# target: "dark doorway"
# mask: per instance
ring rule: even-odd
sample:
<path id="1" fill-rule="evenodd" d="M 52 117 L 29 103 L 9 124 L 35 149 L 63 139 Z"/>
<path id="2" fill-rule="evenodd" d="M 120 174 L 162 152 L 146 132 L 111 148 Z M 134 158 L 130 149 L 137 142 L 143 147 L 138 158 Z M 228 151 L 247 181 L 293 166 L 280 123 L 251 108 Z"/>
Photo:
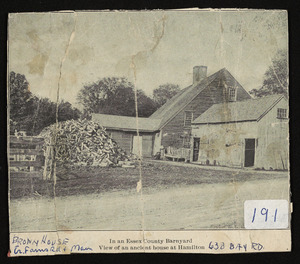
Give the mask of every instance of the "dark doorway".
<path id="1" fill-rule="evenodd" d="M 199 154 L 200 142 L 200 138 L 194 138 L 193 145 L 193 161 L 198 161 Z"/>
<path id="2" fill-rule="evenodd" d="M 249 167 L 254 166 L 255 152 L 255 139 L 245 139 L 245 160 L 244 165 L 245 167 Z"/>

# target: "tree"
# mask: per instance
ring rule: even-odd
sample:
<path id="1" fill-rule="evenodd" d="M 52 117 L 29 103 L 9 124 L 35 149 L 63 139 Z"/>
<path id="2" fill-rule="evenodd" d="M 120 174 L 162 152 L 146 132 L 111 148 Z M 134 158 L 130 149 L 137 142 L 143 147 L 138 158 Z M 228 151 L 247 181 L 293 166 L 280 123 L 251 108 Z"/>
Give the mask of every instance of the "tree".
<path id="1" fill-rule="evenodd" d="M 149 97 L 141 90 L 137 90 L 137 94 L 138 110 L 138 116 L 141 117 L 148 117 L 157 110 L 157 107 L 154 101 Z"/>
<path id="2" fill-rule="evenodd" d="M 40 133 L 43 129 L 43 128 L 55 123 L 56 121 L 56 104 L 49 99 L 47 98 L 37 98 L 37 101 L 35 111 L 32 117 L 32 121 L 33 123 L 31 131 L 31 133 L 35 135 Z"/>
<path id="3" fill-rule="evenodd" d="M 10 118 L 13 124 L 10 128 L 11 132 L 13 133 L 15 129 L 19 130 L 23 130 L 27 131 L 32 125 L 32 117 L 35 109 L 36 103 L 36 99 L 29 89 L 29 84 L 24 75 L 16 73 L 12 71 L 9 77 L 9 87 L 10 91 L 9 95 L 10 103 L 9 101 L 10 111 Z"/>
<path id="4" fill-rule="evenodd" d="M 83 105 L 85 112 L 94 113 L 98 113 L 119 115 L 121 114 L 130 116 L 134 114 L 134 95 L 133 84 L 129 82 L 124 78 L 119 78 L 113 77 L 111 78 L 104 78 L 96 82 L 89 85 L 85 85 L 79 92 L 77 98 L 78 102 Z"/>
<path id="5" fill-rule="evenodd" d="M 15 129 L 19 131 L 21 130 L 26 131 L 28 135 L 36 135 L 40 133 L 44 127 L 46 127 L 56 122 L 56 104 L 47 98 L 39 98 L 31 93 L 29 90 L 29 84 L 24 75 L 13 72 L 11 72 L 9 78 L 9 84 L 10 92 L 9 96 L 10 100 L 9 104 L 10 106 L 10 130 L 13 135 Z M 71 119 L 78 119 L 80 115 L 80 111 L 72 106 L 69 102 L 61 101 L 58 106 L 58 121 L 63 121 Z"/>
<path id="6" fill-rule="evenodd" d="M 55 103 L 51 101 L 47 98 L 42 98 L 38 99 L 37 105 L 33 118 L 32 134 L 39 134 L 43 129 L 43 128 L 47 127 L 56 122 L 56 111 L 58 110 L 58 122 L 69 120 L 77 120 L 80 116 L 80 111 L 77 109 L 72 107 L 72 105 L 68 102 L 66 102 L 62 100 L 58 105 L 58 109 L 57 108 L 56 103 Z"/>
<path id="7" fill-rule="evenodd" d="M 168 83 L 166 84 L 161 85 L 153 91 L 153 99 L 154 101 L 157 105 L 159 107 L 166 103 L 166 101 L 170 99 L 174 96 L 180 91 L 180 87 L 177 85 Z"/>
<path id="8" fill-rule="evenodd" d="M 58 119 L 59 123 L 61 121 L 72 120 L 70 119 L 76 120 L 79 118 L 81 113 L 80 112 L 77 108 L 72 107 L 72 104 L 66 101 L 63 101 L 63 100 L 59 103 L 58 110 Z"/>
<path id="9" fill-rule="evenodd" d="M 279 50 L 272 60 L 272 62 L 270 66 L 264 75 L 264 79 L 262 87 L 258 89 L 254 89 L 250 91 L 250 94 L 252 94 L 256 97 L 262 97 L 267 95 L 276 94 L 282 94 L 286 96 L 287 96 L 288 92 L 288 73 L 287 56 L 287 52 L 284 50 Z"/>
<path id="10" fill-rule="evenodd" d="M 124 78 L 111 77 L 113 78 L 103 78 L 96 82 L 89 85 L 85 85 L 79 92 L 77 97 L 78 103 L 82 104 L 84 108 L 83 112 L 85 116 L 89 116 L 90 113 L 97 113 L 117 115 L 128 116 L 136 116 L 135 105 L 135 93 L 133 84 Z M 143 91 L 137 89 L 137 94 L 138 110 L 139 116 L 143 116 L 146 117 L 152 114 L 156 110 L 155 105 L 151 98 L 145 95 Z"/>

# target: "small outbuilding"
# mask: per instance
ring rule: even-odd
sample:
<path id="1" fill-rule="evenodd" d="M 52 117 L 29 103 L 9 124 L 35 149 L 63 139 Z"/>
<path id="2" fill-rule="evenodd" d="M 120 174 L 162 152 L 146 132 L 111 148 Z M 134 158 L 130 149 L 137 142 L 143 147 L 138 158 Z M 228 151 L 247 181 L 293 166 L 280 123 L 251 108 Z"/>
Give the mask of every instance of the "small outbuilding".
<path id="1" fill-rule="evenodd" d="M 120 147 L 128 153 L 132 153 L 144 157 L 151 157 L 156 154 L 159 150 L 159 146 L 155 146 L 155 137 L 159 137 L 159 125 L 161 120 L 137 117 L 120 116 L 116 115 L 98 114 L 92 114 L 92 121 L 96 122 L 103 126 L 106 130 L 109 135 L 117 142 Z"/>
<path id="2" fill-rule="evenodd" d="M 270 170 L 287 170 L 289 166 L 289 158 L 288 103 L 285 97 L 281 95 L 273 95 L 255 99 L 244 100 L 246 101 L 226 102 L 212 105 L 211 107 L 192 122 L 191 157 L 191 161 L 202 164 L 211 165 L 216 165 L 242 168 L 247 167 Z"/>

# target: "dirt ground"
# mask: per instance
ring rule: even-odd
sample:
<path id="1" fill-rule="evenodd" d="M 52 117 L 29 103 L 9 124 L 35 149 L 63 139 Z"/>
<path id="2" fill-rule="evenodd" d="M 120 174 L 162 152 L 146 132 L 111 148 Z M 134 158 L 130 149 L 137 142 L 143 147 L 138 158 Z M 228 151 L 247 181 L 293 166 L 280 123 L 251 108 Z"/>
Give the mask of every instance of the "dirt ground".
<path id="1" fill-rule="evenodd" d="M 58 180 L 54 189 L 51 182 L 46 183 L 38 180 L 11 180 L 11 196 L 10 207 L 11 231 L 88 230 L 157 230 L 219 228 L 243 228 L 243 204 L 245 200 L 260 199 L 288 199 L 289 193 L 288 172 L 281 172 L 267 173 L 262 172 L 238 170 L 216 170 L 204 168 L 197 166 L 179 166 L 175 164 L 146 161 L 142 164 L 142 191 L 137 192 L 137 183 L 140 178 L 140 168 L 120 168 L 82 169 L 58 168 Z"/>
<path id="2" fill-rule="evenodd" d="M 134 168 L 121 168 L 123 167 L 107 168 L 77 167 L 61 166 L 57 168 L 57 183 L 54 189 L 53 181 L 45 181 L 35 178 L 31 179 L 17 178 L 12 178 L 10 184 L 10 195 L 12 199 L 30 197 L 53 197 L 55 192 L 56 196 L 82 195 L 94 193 L 102 194 L 104 192 L 123 190 L 135 190 L 140 177 L 140 171 L 142 175 L 142 182 L 143 188 L 167 189 L 171 187 L 180 186 L 186 186 L 198 184 L 211 184 L 241 182 L 265 179 L 273 180 L 281 178 L 288 178 L 287 172 L 275 172 L 270 174 L 270 172 L 239 170 L 228 170 L 228 168 L 223 169 L 219 167 L 218 170 L 207 168 L 197 165 L 173 162 L 157 162 L 148 160 L 143 162 L 141 169 L 137 166 Z"/>

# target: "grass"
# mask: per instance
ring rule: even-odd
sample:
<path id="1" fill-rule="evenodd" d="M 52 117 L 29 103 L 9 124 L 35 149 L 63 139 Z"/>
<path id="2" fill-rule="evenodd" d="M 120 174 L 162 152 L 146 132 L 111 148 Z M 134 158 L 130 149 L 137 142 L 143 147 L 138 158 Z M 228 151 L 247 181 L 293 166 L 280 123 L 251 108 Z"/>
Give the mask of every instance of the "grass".
<path id="1" fill-rule="evenodd" d="M 240 182 L 260 179 L 279 178 L 287 177 L 287 172 L 270 174 L 258 173 L 254 171 L 240 171 L 218 170 L 206 169 L 199 166 L 179 166 L 168 163 L 159 163 L 148 161 L 143 162 L 141 170 L 142 174 L 142 182 L 143 188 L 148 188 L 165 189 L 174 186 L 182 186 L 198 184 L 207 184 L 233 182 Z M 95 193 L 100 193 L 109 191 L 128 190 L 135 189 L 140 178 L 140 170 L 138 166 L 135 168 L 123 168 L 119 167 L 111 168 L 75 167 L 65 166 L 57 167 L 57 183 L 55 187 L 55 195 L 60 196 L 65 196 Z M 37 179 L 11 178 L 11 198 L 31 197 L 40 196 L 53 197 L 54 193 L 54 187 L 52 181 L 44 181 Z"/>

